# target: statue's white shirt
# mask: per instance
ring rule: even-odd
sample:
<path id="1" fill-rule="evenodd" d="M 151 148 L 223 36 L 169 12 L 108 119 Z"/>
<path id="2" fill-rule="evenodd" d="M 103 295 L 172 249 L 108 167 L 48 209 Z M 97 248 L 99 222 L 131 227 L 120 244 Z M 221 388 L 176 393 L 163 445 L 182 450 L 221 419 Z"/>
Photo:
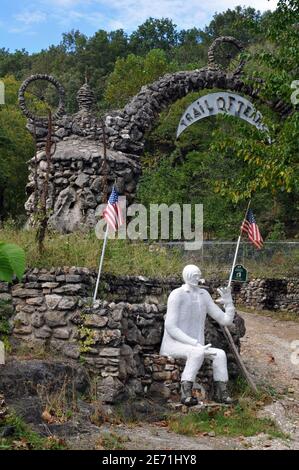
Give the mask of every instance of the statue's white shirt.
<path id="1" fill-rule="evenodd" d="M 160 354 L 165 355 L 172 354 L 176 346 L 177 342 L 194 346 L 198 344 L 205 345 L 205 339 L 204 335 L 206 315 L 209 315 L 220 324 L 224 326 L 228 326 L 232 324 L 235 312 L 234 306 L 231 304 L 225 307 L 225 313 L 216 305 L 208 292 L 204 289 L 198 287 L 192 288 L 187 284 L 185 284 L 171 292 L 168 299 L 164 333 L 161 347 Z"/>

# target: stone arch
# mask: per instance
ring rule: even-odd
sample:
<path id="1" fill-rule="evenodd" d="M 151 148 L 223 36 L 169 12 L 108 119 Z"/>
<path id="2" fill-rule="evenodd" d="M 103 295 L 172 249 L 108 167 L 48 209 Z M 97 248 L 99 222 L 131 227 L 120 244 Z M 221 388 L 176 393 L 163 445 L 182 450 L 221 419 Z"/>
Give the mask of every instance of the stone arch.
<path id="1" fill-rule="evenodd" d="M 253 88 L 246 84 L 238 77 L 228 76 L 224 71 L 205 68 L 199 70 L 173 73 L 166 75 L 152 84 L 143 87 L 139 93 L 129 102 L 118 116 L 108 116 L 106 120 L 109 139 L 109 143 L 111 147 L 125 152 L 142 153 L 144 146 L 145 132 L 151 130 L 158 116 L 164 109 L 190 93 L 206 89 L 210 89 L 219 88 L 224 90 L 235 91 L 246 94 L 255 99 L 258 93 Z"/>
<path id="2" fill-rule="evenodd" d="M 151 84 L 142 87 L 141 91 L 118 113 L 106 117 L 107 133 L 110 147 L 125 152 L 139 154 L 143 152 L 145 141 L 145 132 L 151 130 L 160 112 L 169 106 L 190 93 L 208 89 L 218 88 L 223 90 L 245 94 L 254 100 L 260 100 L 258 87 L 248 85 L 242 77 L 243 61 L 241 61 L 235 72 L 227 72 L 216 65 L 213 55 L 216 47 L 222 41 L 231 43 L 235 41 L 235 46 L 241 50 L 241 44 L 233 38 L 229 37 L 216 38 L 209 51 L 209 63 L 207 67 L 191 71 L 185 71 L 167 74 Z M 265 103 L 283 116 L 290 113 L 292 107 L 277 99 L 275 102 Z"/>

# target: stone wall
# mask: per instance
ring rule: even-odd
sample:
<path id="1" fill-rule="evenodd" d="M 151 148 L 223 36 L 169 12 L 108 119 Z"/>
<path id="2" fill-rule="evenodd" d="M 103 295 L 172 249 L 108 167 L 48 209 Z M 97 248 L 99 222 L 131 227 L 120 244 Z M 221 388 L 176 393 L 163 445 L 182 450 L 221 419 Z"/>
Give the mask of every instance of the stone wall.
<path id="1" fill-rule="evenodd" d="M 279 310 L 293 312 L 299 314 L 299 278 L 292 278 L 288 279 L 254 279 L 245 283 L 232 283 L 232 293 L 235 304 L 252 308 L 258 310 Z M 175 278 L 167 278 L 162 281 L 158 279 L 150 279 L 140 276 L 136 277 L 132 276 L 117 277 L 106 275 L 103 279 L 102 288 L 105 294 L 116 301 L 124 300 L 138 302 L 147 301 L 155 303 L 166 302 L 167 297 L 172 290 L 181 285 L 181 280 L 179 277 Z M 208 289 L 214 299 L 218 298 L 217 288 L 223 285 L 223 281 L 216 279 L 212 279 L 208 281 Z"/>
<path id="2" fill-rule="evenodd" d="M 237 301 L 241 304 L 259 310 L 278 310 L 287 311 L 299 314 L 299 279 L 295 278 L 291 278 L 289 279 L 254 279 L 242 285 L 235 285 L 234 290 Z"/>
<path id="3" fill-rule="evenodd" d="M 240 77 L 229 74 L 222 70 L 216 70 L 207 67 L 199 70 L 189 71 L 185 71 L 168 74 L 151 84 L 143 87 L 139 93 L 119 112 L 106 117 L 107 131 L 109 138 L 109 143 L 112 148 L 127 152 L 133 152 L 140 155 L 144 150 L 146 132 L 151 130 L 160 112 L 178 100 L 184 97 L 189 93 L 213 88 L 240 92 L 255 98 L 257 94 L 256 90 L 252 87 L 246 85 Z"/>

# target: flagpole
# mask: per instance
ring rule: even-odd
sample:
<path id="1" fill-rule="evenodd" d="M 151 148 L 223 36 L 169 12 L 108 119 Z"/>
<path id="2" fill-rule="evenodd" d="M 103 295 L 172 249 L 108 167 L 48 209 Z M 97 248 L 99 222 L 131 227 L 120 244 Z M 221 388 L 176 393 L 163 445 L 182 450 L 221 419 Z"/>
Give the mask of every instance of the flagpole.
<path id="1" fill-rule="evenodd" d="M 106 228 L 106 229 L 103 246 L 101 256 L 99 268 L 96 285 L 94 294 L 93 298 L 93 302 L 95 302 L 96 301 L 99 284 L 101 275 L 102 268 L 104 257 L 107 241 L 108 237 L 109 227 L 108 222 Z"/>
<path id="2" fill-rule="evenodd" d="M 222 326 L 221 328 L 224 334 L 233 353 L 239 367 L 248 384 L 255 393 L 258 393 L 257 387 L 251 377 L 247 370 L 243 361 L 237 349 L 231 334 L 227 326 Z M 231 285 L 234 270 L 236 263 L 238 253 L 242 234 L 242 230 L 240 227 L 240 232 L 236 248 L 232 267 L 229 278 L 228 287 L 232 286 Z M 243 220 L 246 219 L 249 209 L 251 202 L 250 198 L 246 211 L 245 216 Z"/>
<path id="3" fill-rule="evenodd" d="M 239 249 L 242 235 L 242 230 L 240 227 L 240 233 L 238 239 L 236 248 L 233 261 L 232 267 L 230 273 L 228 284 L 228 287 L 232 286 L 231 285 L 233 274 L 237 259 Z M 245 215 L 243 220 L 245 220 L 247 216 L 250 206 L 251 202 L 251 198 L 248 203 Z"/>

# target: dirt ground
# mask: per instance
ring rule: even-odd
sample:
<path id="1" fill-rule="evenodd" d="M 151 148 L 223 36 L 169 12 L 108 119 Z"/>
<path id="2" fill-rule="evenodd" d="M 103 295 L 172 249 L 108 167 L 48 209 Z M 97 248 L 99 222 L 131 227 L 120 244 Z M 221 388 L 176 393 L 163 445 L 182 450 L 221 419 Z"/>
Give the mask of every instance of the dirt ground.
<path id="1" fill-rule="evenodd" d="M 260 412 L 261 417 L 270 417 L 275 420 L 282 430 L 289 435 L 289 439 L 275 439 L 263 434 L 252 437 L 245 437 L 241 436 L 237 438 L 204 436 L 189 437 L 176 434 L 170 431 L 159 423 L 131 425 L 107 425 L 101 428 L 101 432 L 85 439 L 82 435 L 68 443 L 74 449 L 88 449 L 101 447 L 101 436 L 103 432 L 111 433 L 121 436 L 124 449 L 135 450 L 179 450 L 186 449 L 190 450 L 237 449 L 299 449 L 299 360 L 291 360 L 295 355 L 292 346 L 292 342 L 298 340 L 298 351 L 299 349 L 299 323 L 278 320 L 255 313 L 238 312 L 244 317 L 246 326 L 246 334 L 242 341 L 241 349 L 244 362 L 258 385 L 266 385 L 275 391 L 273 402 L 263 408 Z"/>

